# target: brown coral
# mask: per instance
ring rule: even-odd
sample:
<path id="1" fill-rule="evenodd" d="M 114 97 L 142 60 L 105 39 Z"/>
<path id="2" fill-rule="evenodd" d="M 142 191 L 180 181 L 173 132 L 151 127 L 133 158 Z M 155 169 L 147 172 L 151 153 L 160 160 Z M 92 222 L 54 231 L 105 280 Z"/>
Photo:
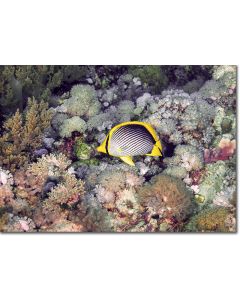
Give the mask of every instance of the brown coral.
<path id="1" fill-rule="evenodd" d="M 226 208 L 221 207 L 219 208 L 215 208 L 205 209 L 192 219 L 188 225 L 189 228 L 193 227 L 193 231 L 208 232 L 232 232 L 236 231 L 236 220 L 234 215 L 230 210 Z"/>
<path id="2" fill-rule="evenodd" d="M 147 208 L 151 215 L 156 215 L 161 218 L 165 218 L 171 220 L 171 218 L 175 218 L 178 222 L 184 220 L 187 215 L 191 212 L 192 208 L 191 194 L 186 188 L 183 182 L 180 180 L 167 175 L 159 175 L 154 177 L 151 184 L 147 184 L 139 190 L 139 195 L 142 205 Z"/>
<path id="3" fill-rule="evenodd" d="M 80 200 L 80 199 L 84 194 L 85 193 L 83 181 L 77 179 L 74 175 L 67 173 L 63 176 L 62 182 L 57 185 L 54 189 L 53 188 L 49 194 L 48 193 L 49 197 L 47 203 L 53 202 L 53 205 L 60 204 L 66 204 L 69 206 L 71 206 Z"/>
<path id="4" fill-rule="evenodd" d="M 14 200 L 14 195 L 10 187 L 8 186 L 0 186 L 0 208 L 3 208 L 9 205 L 11 205 L 11 204 Z"/>
<path id="5" fill-rule="evenodd" d="M 0 208 L 3 208 L 9 205 L 11 205 L 12 202 L 13 204 L 14 199 L 14 195 L 12 189 L 13 180 L 12 175 L 9 171 L 4 170 L 0 168 Z"/>
<path id="6" fill-rule="evenodd" d="M 34 176 L 34 174 L 29 170 L 26 171 L 22 170 L 17 170 L 14 176 L 15 185 L 16 185 L 15 191 L 16 197 L 26 200 L 29 205 L 31 206 L 36 204 L 42 192 L 44 184 L 47 178 L 43 176 L 45 175 L 39 174 L 39 176 Z"/>
<path id="7" fill-rule="evenodd" d="M 0 166 L 4 166 L 14 172 L 18 168 L 25 164 L 24 163 L 28 161 L 34 150 L 38 148 L 41 144 L 42 135 L 44 131 L 50 124 L 51 114 L 48 109 L 48 104 L 43 101 L 38 103 L 34 98 L 32 99 L 29 98 L 28 103 L 27 109 L 25 114 L 21 114 L 19 110 L 10 118 L 4 123 L 3 127 L 4 131 L 0 139 Z"/>

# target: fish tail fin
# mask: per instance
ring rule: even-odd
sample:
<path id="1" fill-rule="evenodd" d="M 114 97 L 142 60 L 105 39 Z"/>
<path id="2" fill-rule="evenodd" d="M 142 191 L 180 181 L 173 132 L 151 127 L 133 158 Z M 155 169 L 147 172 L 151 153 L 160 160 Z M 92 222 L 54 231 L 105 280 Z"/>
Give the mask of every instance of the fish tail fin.
<path id="1" fill-rule="evenodd" d="M 121 156 L 120 159 L 121 159 L 126 163 L 132 166 L 136 166 L 135 165 L 131 157 L 129 156 Z"/>
<path id="2" fill-rule="evenodd" d="M 155 145 L 154 145 L 151 153 L 146 155 L 150 156 L 162 156 L 162 152 L 161 151 L 162 149 L 160 141 L 157 141 Z"/>

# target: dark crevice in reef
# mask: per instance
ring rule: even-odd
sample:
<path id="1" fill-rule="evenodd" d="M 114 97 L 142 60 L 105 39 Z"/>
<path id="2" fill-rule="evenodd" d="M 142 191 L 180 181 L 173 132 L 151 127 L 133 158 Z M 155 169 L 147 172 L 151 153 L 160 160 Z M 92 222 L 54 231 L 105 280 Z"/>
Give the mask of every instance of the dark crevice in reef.
<path id="1" fill-rule="evenodd" d="M 171 157 L 173 156 L 176 145 L 175 145 L 171 143 L 165 143 L 163 153 L 163 157 Z"/>

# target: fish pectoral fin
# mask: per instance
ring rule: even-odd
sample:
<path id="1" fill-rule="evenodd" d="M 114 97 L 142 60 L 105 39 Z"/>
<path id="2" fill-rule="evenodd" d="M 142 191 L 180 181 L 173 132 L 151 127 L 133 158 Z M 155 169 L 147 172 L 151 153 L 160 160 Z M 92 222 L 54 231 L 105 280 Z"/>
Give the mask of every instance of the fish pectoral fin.
<path id="1" fill-rule="evenodd" d="M 150 154 L 146 154 L 146 155 L 151 156 L 162 156 L 162 154 L 158 146 L 155 144 L 153 147 L 152 152 Z"/>
<path id="2" fill-rule="evenodd" d="M 136 166 L 135 165 L 131 157 L 129 156 L 121 156 L 120 159 L 121 159 L 126 163 L 132 166 Z"/>

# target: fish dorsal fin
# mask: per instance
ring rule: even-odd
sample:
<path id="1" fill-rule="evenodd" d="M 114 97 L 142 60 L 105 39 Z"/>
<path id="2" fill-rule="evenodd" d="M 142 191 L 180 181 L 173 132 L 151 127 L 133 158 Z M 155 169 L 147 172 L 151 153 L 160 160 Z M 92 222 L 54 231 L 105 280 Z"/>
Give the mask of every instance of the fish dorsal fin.
<path id="1" fill-rule="evenodd" d="M 126 163 L 132 166 L 136 166 L 135 165 L 131 157 L 129 156 L 120 156 L 120 160 L 121 159 Z"/>

